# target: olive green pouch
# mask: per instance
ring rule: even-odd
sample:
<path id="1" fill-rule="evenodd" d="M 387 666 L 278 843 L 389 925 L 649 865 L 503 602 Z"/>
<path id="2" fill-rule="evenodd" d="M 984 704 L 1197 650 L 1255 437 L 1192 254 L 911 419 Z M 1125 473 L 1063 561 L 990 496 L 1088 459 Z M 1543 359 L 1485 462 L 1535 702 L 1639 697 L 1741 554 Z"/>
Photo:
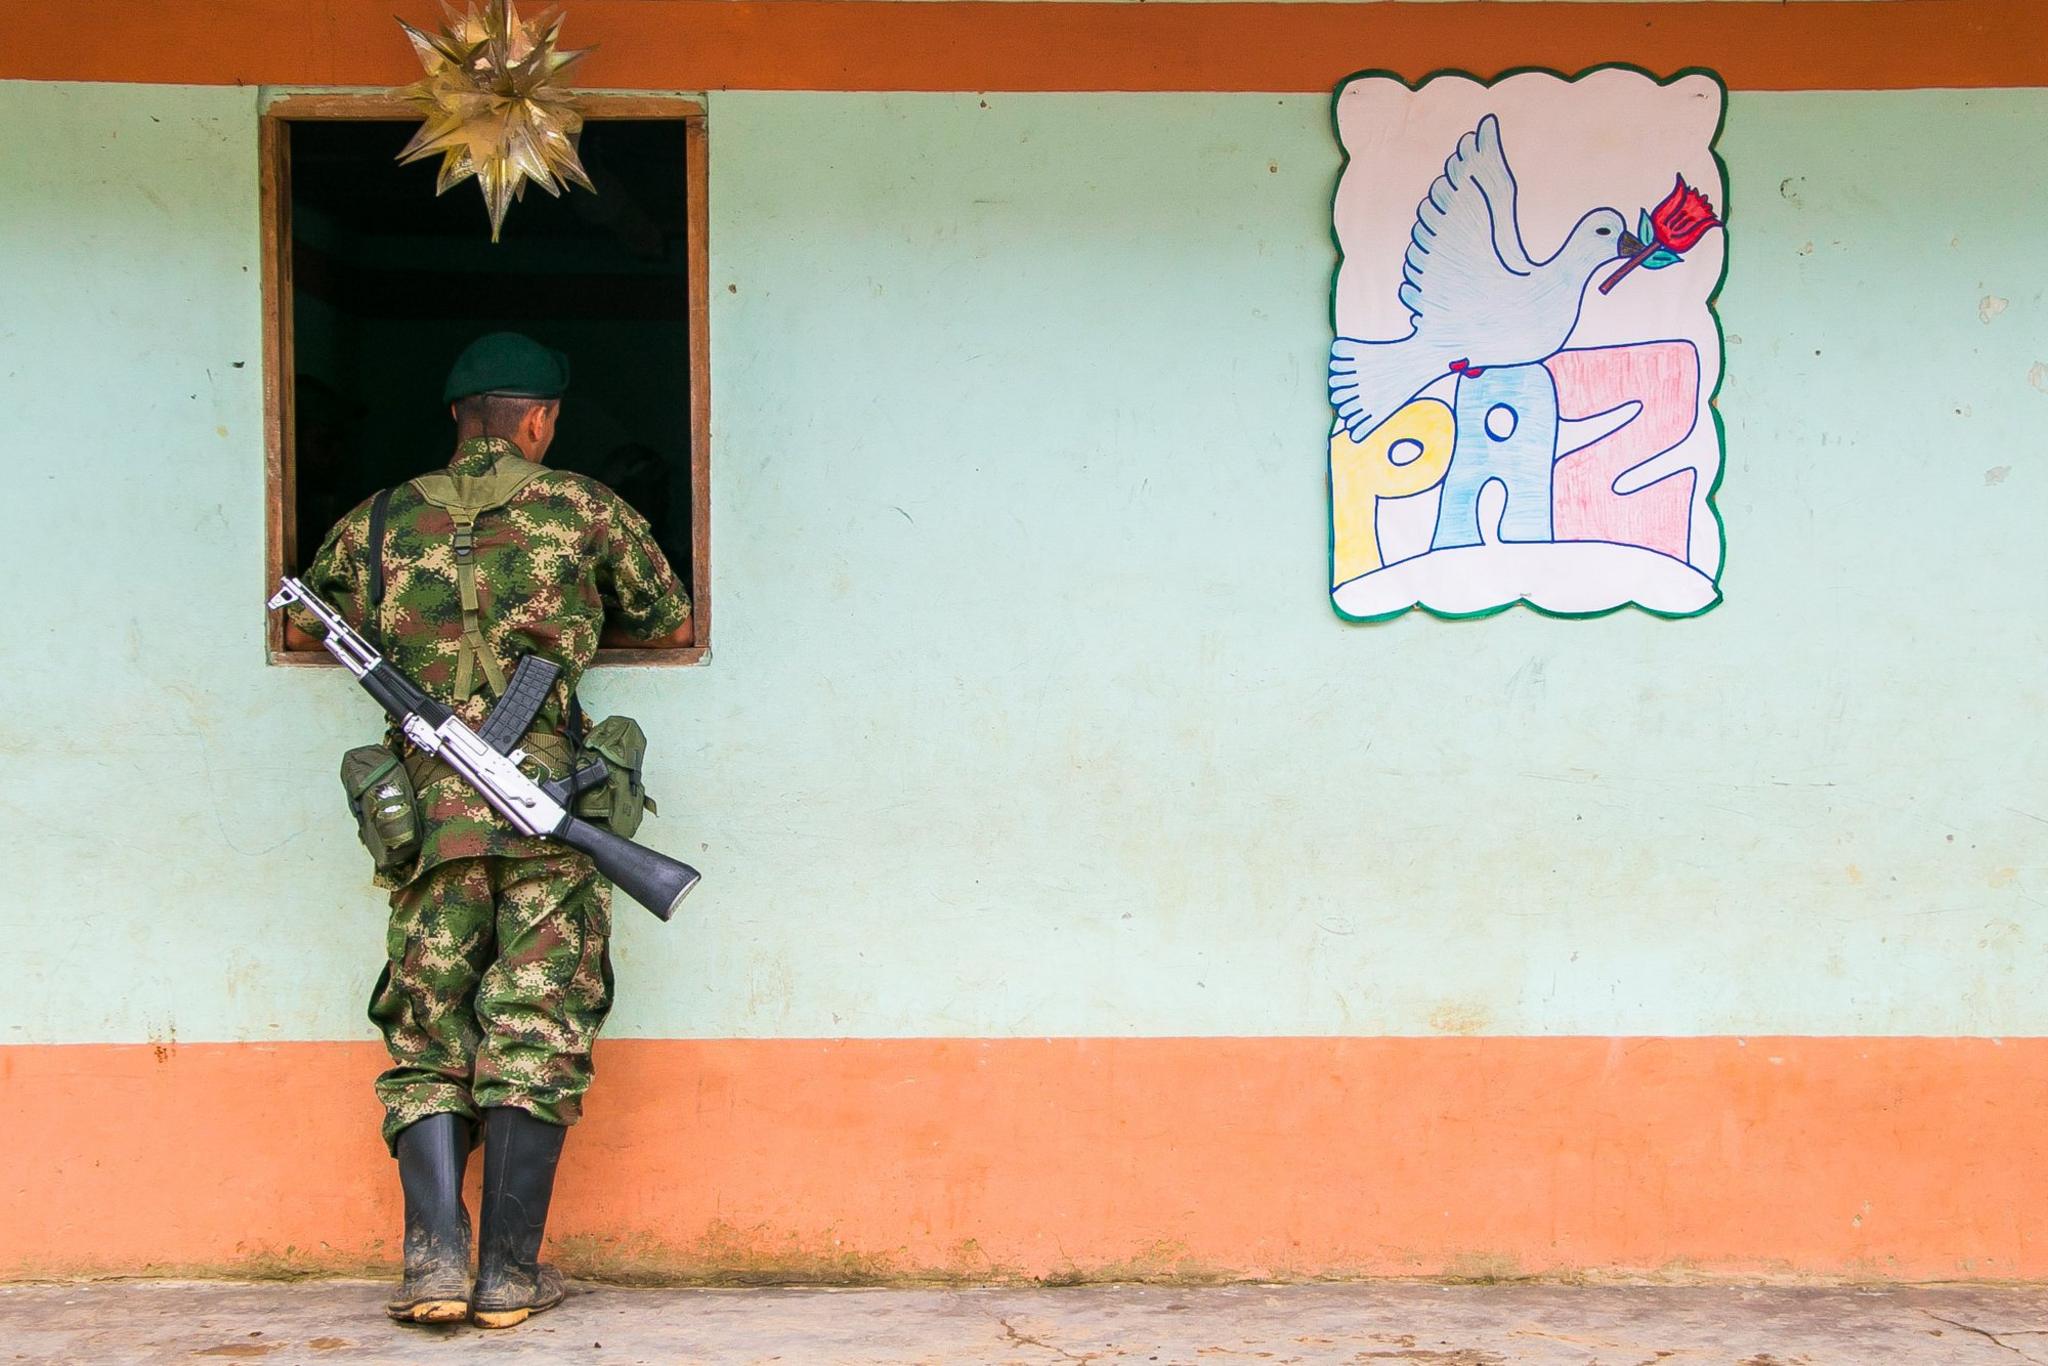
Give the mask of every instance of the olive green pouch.
<path id="1" fill-rule="evenodd" d="M 416 790 L 404 764 L 386 745 L 378 744 L 353 748 L 343 755 L 340 777 L 363 844 L 370 852 L 379 871 L 389 873 L 405 867 L 418 854 L 422 835 L 422 824 Z"/>
<path id="2" fill-rule="evenodd" d="M 630 839 L 640 825 L 644 813 L 657 811 L 655 801 L 645 793 L 642 778 L 647 739 L 640 725 L 632 717 L 611 716 L 593 726 L 583 738 L 582 749 L 602 757 L 609 772 L 605 780 L 576 800 L 575 811 L 580 818 L 603 823 L 615 834 Z"/>

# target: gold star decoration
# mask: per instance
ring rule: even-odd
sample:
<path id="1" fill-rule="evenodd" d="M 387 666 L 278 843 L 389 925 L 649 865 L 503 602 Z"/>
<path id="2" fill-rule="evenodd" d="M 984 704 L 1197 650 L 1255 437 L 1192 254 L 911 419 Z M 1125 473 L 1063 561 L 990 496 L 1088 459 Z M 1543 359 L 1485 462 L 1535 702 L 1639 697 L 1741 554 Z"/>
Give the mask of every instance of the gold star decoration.
<path id="1" fill-rule="evenodd" d="M 595 192 L 574 145 L 584 119 L 560 78 L 591 49 L 560 51 L 557 46 L 562 19 L 556 9 L 523 23 L 512 0 L 485 0 L 480 11 L 472 2 L 463 12 L 443 0 L 445 25 L 432 35 L 400 20 L 425 69 L 426 76 L 399 92 L 425 115 L 423 124 L 397 158 L 402 165 L 441 153 L 436 195 L 475 176 L 483 193 L 496 243 L 509 206 L 531 181 L 555 197 L 567 183 Z"/>

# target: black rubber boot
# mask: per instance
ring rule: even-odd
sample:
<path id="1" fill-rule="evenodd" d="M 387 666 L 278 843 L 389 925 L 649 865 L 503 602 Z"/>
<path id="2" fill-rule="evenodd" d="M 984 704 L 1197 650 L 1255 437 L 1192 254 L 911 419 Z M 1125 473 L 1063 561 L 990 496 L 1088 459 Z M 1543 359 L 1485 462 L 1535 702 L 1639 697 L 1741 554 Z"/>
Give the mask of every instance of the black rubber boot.
<path id="1" fill-rule="evenodd" d="M 434 1323 L 461 1321 L 469 1313 L 471 1222 L 462 1198 L 462 1182 L 470 1141 L 470 1126 L 462 1116 L 441 1112 L 411 1124 L 397 1136 L 396 1153 L 404 1198 L 404 1280 L 399 1296 L 386 1306 L 393 1318 L 403 1321 Z"/>
<path id="2" fill-rule="evenodd" d="M 514 1107 L 495 1107 L 485 1110 L 485 1158 L 478 1277 L 470 1308 L 474 1322 L 484 1328 L 507 1328 L 559 1303 L 566 1293 L 563 1279 L 554 1268 L 541 1265 L 538 1259 L 556 1172 L 566 1131 Z"/>

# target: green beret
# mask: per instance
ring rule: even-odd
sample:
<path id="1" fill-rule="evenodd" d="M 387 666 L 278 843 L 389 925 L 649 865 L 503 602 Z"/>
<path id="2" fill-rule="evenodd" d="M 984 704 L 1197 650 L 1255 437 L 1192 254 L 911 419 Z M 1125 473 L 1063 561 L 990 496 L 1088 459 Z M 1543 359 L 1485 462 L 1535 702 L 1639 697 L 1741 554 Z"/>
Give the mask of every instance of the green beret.
<path id="1" fill-rule="evenodd" d="M 547 399 L 560 398 L 570 382 L 568 356 L 519 333 L 499 332 L 481 337 L 464 350 L 451 367 L 444 389 L 444 402 L 450 403 L 478 394 L 498 394 Z"/>

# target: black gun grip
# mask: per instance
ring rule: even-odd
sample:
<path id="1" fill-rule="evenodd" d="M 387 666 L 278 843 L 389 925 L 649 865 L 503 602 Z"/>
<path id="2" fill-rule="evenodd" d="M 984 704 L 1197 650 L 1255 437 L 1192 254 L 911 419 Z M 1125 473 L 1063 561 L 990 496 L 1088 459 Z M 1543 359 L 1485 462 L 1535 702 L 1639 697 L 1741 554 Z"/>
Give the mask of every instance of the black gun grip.
<path id="1" fill-rule="evenodd" d="M 588 762 L 562 777 L 542 784 L 543 791 L 552 799 L 566 808 L 571 807 L 578 796 L 604 782 L 610 774 L 604 759 L 592 753 Z"/>

